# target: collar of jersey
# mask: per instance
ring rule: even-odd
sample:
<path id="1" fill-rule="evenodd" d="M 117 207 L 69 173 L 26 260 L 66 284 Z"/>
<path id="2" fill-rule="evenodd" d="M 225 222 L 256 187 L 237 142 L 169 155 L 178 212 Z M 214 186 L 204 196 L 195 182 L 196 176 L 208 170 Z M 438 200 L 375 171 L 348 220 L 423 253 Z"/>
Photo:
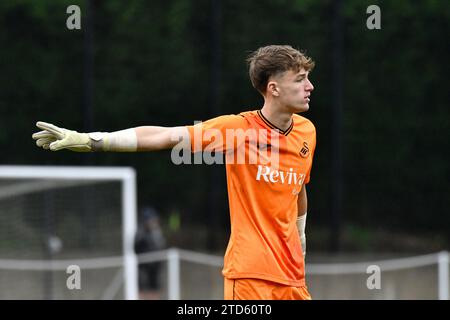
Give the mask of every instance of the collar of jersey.
<path id="1" fill-rule="evenodd" d="M 292 117 L 291 122 L 291 123 L 289 127 L 285 130 L 283 130 L 277 127 L 273 124 L 266 118 L 264 116 L 261 111 L 262 110 L 257 110 L 257 113 L 261 120 L 270 128 L 277 131 L 282 134 L 286 136 L 292 131 L 294 121 Z"/>

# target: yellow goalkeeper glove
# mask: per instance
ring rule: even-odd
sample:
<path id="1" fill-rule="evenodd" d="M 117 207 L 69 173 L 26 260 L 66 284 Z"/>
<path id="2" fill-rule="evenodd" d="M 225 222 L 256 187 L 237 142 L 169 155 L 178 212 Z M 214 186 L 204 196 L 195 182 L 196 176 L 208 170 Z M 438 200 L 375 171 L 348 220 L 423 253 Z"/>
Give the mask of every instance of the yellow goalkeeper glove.
<path id="1" fill-rule="evenodd" d="M 57 151 L 63 149 L 68 149 L 72 151 L 81 152 L 88 152 L 93 151 L 92 146 L 91 139 L 87 133 L 79 133 L 76 131 L 69 130 L 62 128 L 60 128 L 52 124 L 44 122 L 37 122 L 36 126 L 43 130 L 32 135 L 32 138 L 36 140 L 36 145 L 45 149 L 53 151 Z"/>
<path id="2" fill-rule="evenodd" d="M 32 135 L 32 137 L 36 142 L 37 146 L 48 150 L 55 151 L 66 149 L 78 152 L 104 151 L 127 152 L 133 152 L 137 151 L 137 136 L 134 129 L 128 129 L 110 133 L 106 132 L 80 133 L 76 131 L 60 128 L 52 124 L 44 122 L 37 122 L 36 126 L 43 130 Z"/>

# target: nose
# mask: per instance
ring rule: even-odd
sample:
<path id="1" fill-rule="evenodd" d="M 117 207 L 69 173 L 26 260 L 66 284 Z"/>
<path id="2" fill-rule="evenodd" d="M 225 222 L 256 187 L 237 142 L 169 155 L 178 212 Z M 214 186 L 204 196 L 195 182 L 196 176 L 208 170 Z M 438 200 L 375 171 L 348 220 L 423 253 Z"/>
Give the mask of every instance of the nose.
<path id="1" fill-rule="evenodd" d="M 307 90 L 309 91 L 313 91 L 314 89 L 314 87 L 312 83 L 308 78 L 307 80 Z"/>

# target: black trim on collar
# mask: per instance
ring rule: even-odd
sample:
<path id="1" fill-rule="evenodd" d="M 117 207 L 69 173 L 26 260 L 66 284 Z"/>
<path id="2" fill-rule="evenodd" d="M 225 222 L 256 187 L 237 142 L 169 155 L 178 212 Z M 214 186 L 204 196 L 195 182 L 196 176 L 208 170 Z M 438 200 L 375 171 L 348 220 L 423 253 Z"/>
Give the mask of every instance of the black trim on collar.
<path id="1" fill-rule="evenodd" d="M 286 136 L 292 131 L 294 121 L 292 117 L 291 122 L 291 123 L 289 127 L 285 130 L 283 130 L 279 128 L 274 125 L 266 118 L 264 116 L 261 111 L 262 110 L 257 110 L 257 113 L 264 123 L 272 129 L 278 130 L 278 131 Z"/>

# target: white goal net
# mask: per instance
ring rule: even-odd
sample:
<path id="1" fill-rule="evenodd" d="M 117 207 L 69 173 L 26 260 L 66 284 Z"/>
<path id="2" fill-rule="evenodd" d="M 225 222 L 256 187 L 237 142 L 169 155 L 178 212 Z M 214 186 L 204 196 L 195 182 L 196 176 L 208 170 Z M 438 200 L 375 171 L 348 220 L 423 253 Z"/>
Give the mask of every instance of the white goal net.
<path id="1" fill-rule="evenodd" d="M 137 261 L 133 249 L 133 243 L 136 230 L 136 207 L 135 172 L 130 168 L 84 167 L 26 166 L 0 166 L 0 299 L 137 299 Z"/>

